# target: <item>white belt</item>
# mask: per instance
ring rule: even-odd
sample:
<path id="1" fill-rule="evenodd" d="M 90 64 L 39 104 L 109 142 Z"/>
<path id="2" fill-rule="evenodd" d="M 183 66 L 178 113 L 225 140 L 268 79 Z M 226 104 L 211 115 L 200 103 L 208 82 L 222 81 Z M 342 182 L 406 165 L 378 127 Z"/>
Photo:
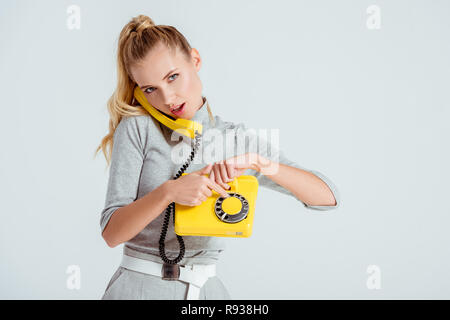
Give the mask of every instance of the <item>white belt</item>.
<path id="1" fill-rule="evenodd" d="M 179 267 L 179 276 L 175 275 L 169 280 L 179 280 L 188 283 L 188 289 L 187 300 L 199 300 L 200 289 L 209 278 L 216 276 L 216 264 L 205 265 L 197 264 L 192 265 L 180 266 Z M 160 277 L 164 279 L 164 265 L 165 264 L 133 257 L 123 254 L 121 266 L 127 269 Z M 166 279 L 169 274 L 166 269 Z M 176 270 L 178 266 L 171 266 Z"/>

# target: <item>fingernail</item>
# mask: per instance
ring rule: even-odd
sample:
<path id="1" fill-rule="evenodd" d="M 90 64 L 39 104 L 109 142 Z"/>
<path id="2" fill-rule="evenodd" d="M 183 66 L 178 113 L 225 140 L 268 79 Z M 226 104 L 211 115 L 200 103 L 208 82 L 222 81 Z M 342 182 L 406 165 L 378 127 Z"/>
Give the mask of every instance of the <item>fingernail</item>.
<path id="1" fill-rule="evenodd" d="M 228 185 L 225 186 L 226 189 L 230 189 L 230 186 Z"/>

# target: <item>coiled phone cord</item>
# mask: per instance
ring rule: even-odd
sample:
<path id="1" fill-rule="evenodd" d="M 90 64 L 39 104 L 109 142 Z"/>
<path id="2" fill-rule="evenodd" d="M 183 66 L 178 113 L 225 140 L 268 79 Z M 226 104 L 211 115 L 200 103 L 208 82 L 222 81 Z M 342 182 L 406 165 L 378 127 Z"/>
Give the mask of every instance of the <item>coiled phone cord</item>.
<path id="1" fill-rule="evenodd" d="M 175 211 L 174 209 L 175 203 L 171 202 L 165 211 L 165 216 L 161 232 L 159 243 L 159 252 L 162 259 L 165 263 L 170 264 L 176 264 L 182 260 L 184 256 L 185 252 L 185 247 L 183 239 L 180 235 L 176 235 L 179 243 L 180 248 L 180 252 L 177 258 L 173 260 L 168 259 L 165 253 L 165 240 L 171 214 L 173 217 L 173 222 L 175 225 Z M 180 168 L 178 172 L 173 179 L 174 180 L 178 179 L 187 168 L 190 164 L 194 157 L 199 147 L 201 140 L 202 135 L 195 129 L 195 140 L 193 148 L 191 152 L 190 156 L 184 165 Z"/>

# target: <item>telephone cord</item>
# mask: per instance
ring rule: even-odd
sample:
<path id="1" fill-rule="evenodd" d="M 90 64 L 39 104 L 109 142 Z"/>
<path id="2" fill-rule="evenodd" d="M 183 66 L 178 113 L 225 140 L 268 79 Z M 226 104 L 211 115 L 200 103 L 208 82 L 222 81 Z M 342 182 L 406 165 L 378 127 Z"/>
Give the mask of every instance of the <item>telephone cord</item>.
<path id="1" fill-rule="evenodd" d="M 165 253 L 165 240 L 171 214 L 173 217 L 173 222 L 175 226 L 175 204 L 173 201 L 165 210 L 165 215 L 160 237 L 159 244 L 159 252 L 162 259 L 165 263 L 170 264 L 176 264 L 182 260 L 184 256 L 185 252 L 185 247 L 183 239 L 180 235 L 176 235 L 179 243 L 180 251 L 178 257 L 172 260 L 168 259 Z M 191 152 L 190 156 L 184 165 L 180 168 L 178 172 L 173 179 L 174 180 L 178 179 L 187 168 L 190 164 L 194 157 L 200 145 L 202 134 L 199 134 L 197 130 L 195 132 L 195 140 L 193 148 Z"/>

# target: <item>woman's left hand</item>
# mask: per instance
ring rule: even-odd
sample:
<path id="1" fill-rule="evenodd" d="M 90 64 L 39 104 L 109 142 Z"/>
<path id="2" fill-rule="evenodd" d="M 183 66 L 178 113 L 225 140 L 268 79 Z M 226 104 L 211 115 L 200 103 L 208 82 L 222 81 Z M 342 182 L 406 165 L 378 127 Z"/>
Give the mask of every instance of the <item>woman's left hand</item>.
<path id="1" fill-rule="evenodd" d="M 226 189 L 228 189 L 231 187 L 226 183 L 232 182 L 235 177 L 238 177 L 244 173 L 248 169 L 259 170 L 259 154 L 255 153 L 248 153 L 237 156 L 231 158 L 214 163 L 210 173 L 209 178 L 217 183 Z"/>

